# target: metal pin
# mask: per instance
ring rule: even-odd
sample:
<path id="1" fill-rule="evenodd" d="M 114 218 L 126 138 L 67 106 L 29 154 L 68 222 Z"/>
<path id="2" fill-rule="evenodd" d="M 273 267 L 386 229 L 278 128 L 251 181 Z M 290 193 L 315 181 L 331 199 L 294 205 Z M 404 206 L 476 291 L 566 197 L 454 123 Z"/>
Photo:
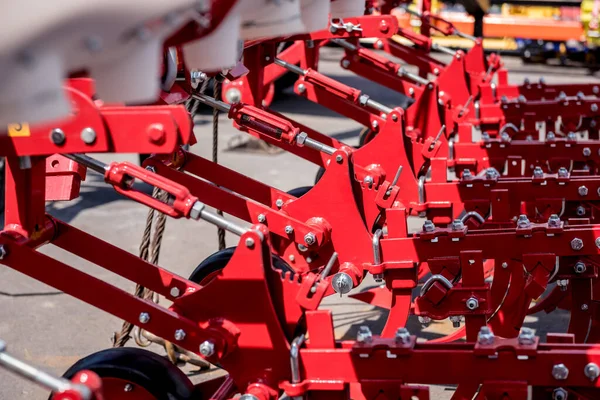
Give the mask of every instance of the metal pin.
<path id="1" fill-rule="evenodd" d="M 401 172 L 402 174 L 403 167 L 401 164 L 398 169 L 394 178 L 385 194 L 386 196 L 390 196 L 393 188 L 397 183 L 399 179 Z"/>

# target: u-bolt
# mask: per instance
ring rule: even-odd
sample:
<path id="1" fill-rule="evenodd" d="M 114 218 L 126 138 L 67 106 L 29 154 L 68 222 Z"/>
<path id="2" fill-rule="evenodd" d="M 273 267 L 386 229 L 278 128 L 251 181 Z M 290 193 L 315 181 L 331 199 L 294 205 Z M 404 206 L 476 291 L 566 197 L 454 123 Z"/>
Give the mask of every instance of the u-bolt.
<path id="1" fill-rule="evenodd" d="M 449 290 L 453 289 L 453 284 L 445 277 L 443 275 L 437 274 L 436 275 L 432 275 L 423 285 L 421 288 L 420 292 L 420 296 L 424 296 L 425 294 L 435 282 L 440 282 Z"/>

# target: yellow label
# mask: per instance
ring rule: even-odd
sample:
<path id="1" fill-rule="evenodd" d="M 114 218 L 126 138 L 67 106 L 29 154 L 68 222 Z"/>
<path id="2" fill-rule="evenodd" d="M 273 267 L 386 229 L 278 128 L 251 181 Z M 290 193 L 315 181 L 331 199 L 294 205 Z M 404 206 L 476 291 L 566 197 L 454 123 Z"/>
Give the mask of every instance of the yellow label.
<path id="1" fill-rule="evenodd" d="M 28 124 L 26 123 L 17 123 L 13 124 L 9 124 L 8 127 L 8 136 L 13 137 L 27 137 L 31 135 L 30 129 Z"/>

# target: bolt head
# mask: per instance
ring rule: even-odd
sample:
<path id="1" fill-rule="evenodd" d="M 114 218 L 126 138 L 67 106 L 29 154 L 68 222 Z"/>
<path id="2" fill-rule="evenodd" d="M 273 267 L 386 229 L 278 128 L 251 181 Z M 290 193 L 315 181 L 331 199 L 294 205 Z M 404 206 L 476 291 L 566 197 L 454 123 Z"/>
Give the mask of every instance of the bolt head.
<path id="1" fill-rule="evenodd" d="M 591 154 L 591 149 L 587 147 L 585 147 L 582 152 L 585 157 L 589 157 Z"/>
<path id="2" fill-rule="evenodd" d="M 145 324 L 149 322 L 150 321 L 150 317 L 149 313 L 143 312 L 139 315 L 138 319 L 140 323 Z"/>
<path id="3" fill-rule="evenodd" d="M 599 237 L 595 239 L 595 243 L 598 248 L 600 248 L 600 237 Z"/>
<path id="4" fill-rule="evenodd" d="M 598 105 L 596 104 L 592 104 L 591 107 L 591 111 L 593 112 L 597 112 L 598 110 Z"/>
<path id="5" fill-rule="evenodd" d="M 180 292 L 179 288 L 175 287 L 172 287 L 170 290 L 170 295 L 173 297 L 179 297 L 181 293 Z"/>
<path id="6" fill-rule="evenodd" d="M 478 307 L 479 309 L 479 303 L 477 298 L 471 297 L 466 302 L 466 307 L 470 310 L 472 311 L 477 309 Z"/>
<path id="7" fill-rule="evenodd" d="M 96 134 L 95 130 L 89 127 L 87 127 L 82 130 L 80 135 L 82 140 L 84 143 L 89 145 L 93 144 L 96 140 L 97 135 Z"/>
<path id="8" fill-rule="evenodd" d="M 556 137 L 554 133 L 552 132 L 548 132 L 546 136 L 546 140 L 548 141 L 552 141 L 556 139 Z"/>
<path id="9" fill-rule="evenodd" d="M 314 233 L 310 232 L 304 236 L 304 240 L 307 245 L 310 246 L 316 243 L 316 237 Z"/>
<path id="10" fill-rule="evenodd" d="M 166 140 L 166 131 L 164 125 L 158 123 L 154 123 L 149 126 L 146 131 L 148 139 L 151 143 L 158 144 L 163 144 Z"/>
<path id="11" fill-rule="evenodd" d="M 374 121 L 372 121 L 371 125 L 372 129 L 376 130 L 378 127 L 378 123 L 375 119 Z"/>
<path id="12" fill-rule="evenodd" d="M 426 232 L 433 232 L 435 229 L 436 228 L 434 224 L 431 220 L 426 220 L 423 225 L 423 231 Z"/>
<path id="13" fill-rule="evenodd" d="M 371 187 L 374 182 L 373 177 L 369 176 L 366 176 L 363 181 L 364 183 L 370 187 Z"/>
<path id="14" fill-rule="evenodd" d="M 582 240 L 579 238 L 573 238 L 570 244 L 572 249 L 578 251 L 582 249 L 584 245 Z"/>
<path id="15" fill-rule="evenodd" d="M 403 327 L 400 327 L 396 332 L 395 338 L 397 343 L 408 344 L 410 341 L 410 333 L 407 328 Z"/>
<path id="16" fill-rule="evenodd" d="M 451 226 L 452 230 L 457 231 L 464 229 L 464 224 L 461 219 L 457 219 L 453 221 Z"/>
<path id="17" fill-rule="evenodd" d="M 449 319 L 451 321 L 454 328 L 460 328 L 461 323 L 462 319 L 462 316 L 450 316 Z"/>
<path id="18" fill-rule="evenodd" d="M 416 93 L 415 92 L 414 88 L 410 87 L 408 92 L 410 96 L 412 96 Z"/>
<path id="19" fill-rule="evenodd" d="M 302 147 L 308 137 L 308 134 L 305 132 L 300 132 L 296 137 L 296 142 L 298 146 Z"/>
<path id="20" fill-rule="evenodd" d="M 184 340 L 186 335 L 185 331 L 181 329 L 177 329 L 175 332 L 174 336 L 175 340 L 180 341 Z"/>
<path id="21" fill-rule="evenodd" d="M 372 340 L 372 333 L 369 328 L 368 326 L 360 326 L 358 331 L 357 333 L 357 337 L 356 341 L 360 343 L 370 343 Z"/>
<path id="22" fill-rule="evenodd" d="M 517 227 L 520 228 L 527 228 L 531 226 L 530 220 L 528 219 L 527 215 L 521 214 L 523 215 L 520 215 L 517 221 Z"/>
<path id="23" fill-rule="evenodd" d="M 50 140 L 56 145 L 61 145 L 65 143 L 66 137 L 65 133 L 60 129 L 56 128 L 51 130 L 50 135 Z"/>
<path id="24" fill-rule="evenodd" d="M 531 328 L 525 327 L 523 327 L 520 332 L 518 338 L 518 340 L 519 344 L 524 345 L 530 345 L 534 344 L 535 340 L 535 336 L 534 332 Z"/>
<path id="25" fill-rule="evenodd" d="M 424 328 L 428 327 L 431 324 L 432 320 L 430 317 L 426 316 L 418 316 L 418 320 L 419 322 L 422 326 Z"/>
<path id="26" fill-rule="evenodd" d="M 589 191 L 587 187 L 585 186 L 580 186 L 578 189 L 578 194 L 583 197 L 583 196 L 587 196 Z"/>
<path id="27" fill-rule="evenodd" d="M 567 169 L 563 167 L 560 167 L 558 171 L 558 177 L 563 178 L 564 178 L 568 177 L 569 173 Z"/>
<path id="28" fill-rule="evenodd" d="M 541 167 L 537 166 L 534 169 L 533 174 L 534 178 L 543 178 L 544 174 L 544 173 Z"/>
<path id="29" fill-rule="evenodd" d="M 494 335 L 491 331 L 488 326 L 482 326 L 479 333 L 478 334 L 478 343 L 482 345 L 489 345 L 493 344 L 495 340 L 495 336 Z"/>
<path id="30" fill-rule="evenodd" d="M 508 268 L 508 263 L 506 262 L 502 262 L 501 267 L 505 269 Z"/>
<path id="31" fill-rule="evenodd" d="M 289 235 L 290 235 L 294 232 L 294 228 L 290 225 L 287 225 L 285 228 L 285 233 Z"/>
<path id="32" fill-rule="evenodd" d="M 595 381 L 600 375 L 600 370 L 599 366 L 595 363 L 588 363 L 584 368 L 584 375 L 592 381 Z"/>
<path id="33" fill-rule="evenodd" d="M 464 179 L 471 179 L 473 177 L 471 171 L 469 169 L 465 169 L 463 172 L 462 177 Z"/>
<path id="34" fill-rule="evenodd" d="M 201 214 L 205 207 L 204 203 L 198 201 L 194 203 L 190 212 L 190 218 L 197 220 L 199 219 Z"/>
<path id="35" fill-rule="evenodd" d="M 553 214 L 549 217 L 548 222 L 548 226 L 551 227 L 559 227 L 561 222 L 559 217 L 557 214 Z"/>
<path id="36" fill-rule="evenodd" d="M 348 293 L 352 290 L 354 284 L 351 277 L 347 273 L 343 272 L 337 272 L 333 277 L 331 281 L 331 285 L 335 292 L 341 295 Z"/>
<path id="37" fill-rule="evenodd" d="M 335 156 L 337 157 L 335 158 L 337 163 L 341 164 L 343 161 L 343 157 L 339 154 Z"/>
<path id="38" fill-rule="evenodd" d="M 253 248 L 255 243 L 253 239 L 251 238 L 246 238 L 245 243 L 246 247 L 250 248 L 251 249 Z"/>
<path id="39" fill-rule="evenodd" d="M 132 384 L 128 383 L 124 386 L 124 390 L 125 392 L 129 392 L 133 391 L 134 388 Z"/>
<path id="40" fill-rule="evenodd" d="M 263 214 L 259 214 L 257 218 L 258 222 L 261 223 L 265 223 L 266 221 L 266 216 Z"/>
<path id="41" fill-rule="evenodd" d="M 299 93 L 304 93 L 306 90 L 306 86 L 302 83 L 300 84 L 298 84 L 297 89 Z"/>
<path id="42" fill-rule="evenodd" d="M 585 208 L 582 206 L 578 206 L 576 210 L 577 215 L 580 216 L 584 216 L 586 212 Z"/>
<path id="43" fill-rule="evenodd" d="M 225 97 L 226 101 L 230 104 L 236 104 L 240 102 L 242 97 L 242 93 L 241 92 L 238 88 L 232 87 L 225 92 Z"/>
<path id="44" fill-rule="evenodd" d="M 569 369 L 562 363 L 561 363 L 554 365 L 552 371 L 552 376 L 557 380 L 563 380 L 567 379 L 569 373 Z"/>
<path id="45" fill-rule="evenodd" d="M 199 350 L 201 355 L 205 357 L 210 357 L 214 355 L 215 349 L 214 343 L 212 341 L 206 340 L 200 344 Z"/>
<path id="46" fill-rule="evenodd" d="M 566 400 L 568 395 L 566 391 L 562 388 L 557 388 L 553 391 L 552 398 L 554 400 Z"/>
<path id="47" fill-rule="evenodd" d="M 282 199 L 277 199 L 276 202 L 276 206 L 279 208 L 281 208 L 283 205 L 284 204 Z"/>

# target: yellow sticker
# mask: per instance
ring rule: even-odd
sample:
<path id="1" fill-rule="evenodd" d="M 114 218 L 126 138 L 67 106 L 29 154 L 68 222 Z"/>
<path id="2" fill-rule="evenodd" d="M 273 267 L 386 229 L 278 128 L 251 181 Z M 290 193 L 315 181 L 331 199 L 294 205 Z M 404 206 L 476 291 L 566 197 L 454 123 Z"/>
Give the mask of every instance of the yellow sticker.
<path id="1" fill-rule="evenodd" d="M 28 124 L 26 123 L 17 123 L 13 124 L 9 124 L 8 127 L 8 136 L 13 137 L 27 137 L 31 135 L 30 129 Z"/>

